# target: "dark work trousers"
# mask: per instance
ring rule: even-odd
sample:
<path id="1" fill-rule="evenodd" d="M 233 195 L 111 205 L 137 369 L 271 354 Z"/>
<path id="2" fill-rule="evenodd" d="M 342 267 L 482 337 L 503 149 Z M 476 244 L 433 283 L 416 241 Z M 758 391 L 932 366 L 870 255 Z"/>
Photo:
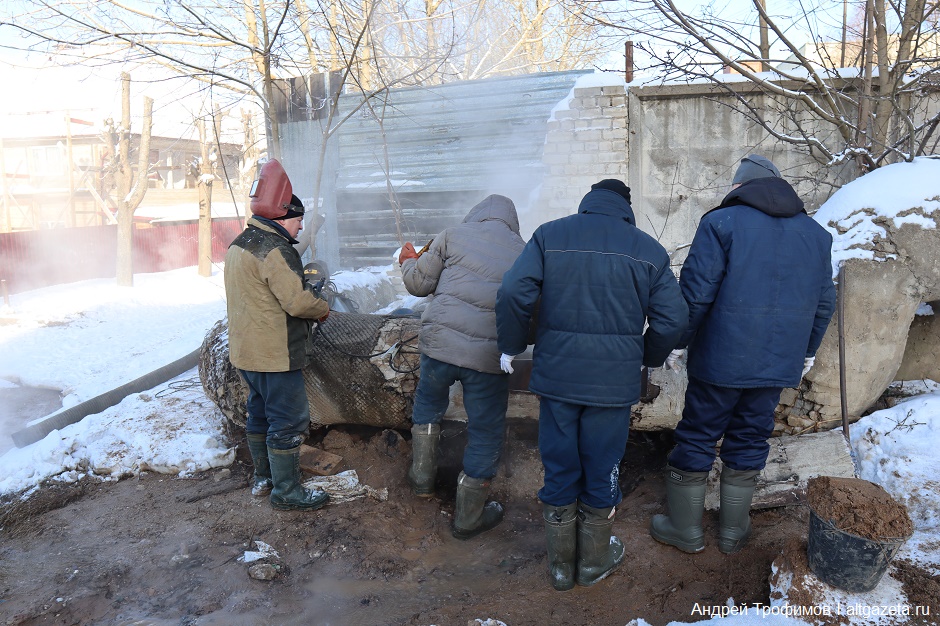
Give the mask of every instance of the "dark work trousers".
<path id="1" fill-rule="evenodd" d="M 716 456 L 716 443 L 723 437 L 720 453 L 723 464 L 740 471 L 764 469 L 770 446 L 767 441 L 772 434 L 774 425 L 774 410 L 778 404 L 782 387 L 752 388 L 734 388 L 715 386 L 690 376 L 682 418 L 675 429 L 675 446 L 668 458 L 669 464 L 680 470 L 690 472 L 709 472 Z"/>
<path id="2" fill-rule="evenodd" d="M 420 358 L 420 377 L 415 396 L 412 419 L 414 424 L 440 424 L 449 403 L 449 389 L 457 381 L 461 381 L 463 392 L 463 401 L 467 416 L 467 444 L 464 451 L 463 472 L 472 478 L 489 479 L 495 476 L 503 443 L 509 391 L 509 376 L 505 374 L 491 374 L 446 363 L 422 354 Z"/>
<path id="3" fill-rule="evenodd" d="M 538 495 L 543 503 L 553 506 L 566 506 L 578 500 L 593 508 L 605 508 L 617 505 L 622 498 L 619 482 L 619 465 L 624 455 L 630 429 L 630 407 L 598 407 L 573 404 L 541 397 L 540 402 L 539 431 L 539 447 L 545 475 L 544 484 Z"/>
<path id="4" fill-rule="evenodd" d="M 250 434 L 267 434 L 266 444 L 273 449 L 284 450 L 295 448 L 302 443 L 304 434 L 309 427 L 310 418 L 309 407 L 302 371 L 298 370 L 283 372 L 261 372 L 238 370 L 248 385 L 246 432 Z"/>

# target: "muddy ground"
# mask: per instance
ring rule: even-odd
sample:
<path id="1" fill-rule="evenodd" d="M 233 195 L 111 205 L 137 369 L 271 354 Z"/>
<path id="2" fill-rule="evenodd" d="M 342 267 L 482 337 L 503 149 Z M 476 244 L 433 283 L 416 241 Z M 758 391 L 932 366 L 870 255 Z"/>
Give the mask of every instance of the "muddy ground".
<path id="1" fill-rule="evenodd" d="M 498 528 L 463 543 L 450 536 L 456 478 L 464 438 L 460 423 L 445 427 L 437 497 L 426 501 L 412 496 L 404 479 L 411 455 L 407 433 L 377 429 L 337 427 L 313 433 L 310 443 L 343 457 L 347 469 L 355 469 L 362 483 L 389 493 L 386 502 L 367 497 L 309 512 L 274 512 L 265 499 L 252 497 L 246 487 L 251 465 L 242 448 L 234 466 L 185 480 L 152 473 L 110 484 L 91 480 L 72 485 L 48 485 L 24 503 L 4 503 L 0 524 L 0 624 L 266 625 L 271 624 L 366 624 L 463 625 L 476 618 L 495 618 L 513 626 L 529 624 L 624 624 L 640 616 L 656 626 L 675 620 L 696 621 L 694 605 L 768 602 L 770 564 L 789 540 L 806 535 L 808 513 L 803 506 L 755 512 L 753 537 L 745 550 L 736 555 L 722 555 L 715 545 L 717 513 L 706 512 L 705 524 L 710 543 L 702 553 L 691 556 L 654 542 L 647 533 L 650 516 L 665 509 L 662 470 L 670 443 L 667 436 L 633 433 L 620 475 L 625 497 L 613 529 L 626 545 L 626 562 L 609 578 L 593 587 L 555 593 L 548 582 L 541 508 L 531 487 L 537 480 L 535 429 L 529 423 L 510 427 L 507 453 L 494 489 L 506 506 L 506 519 Z M 236 560 L 259 539 L 277 550 L 279 574 L 271 582 L 251 579 L 247 565 Z"/>

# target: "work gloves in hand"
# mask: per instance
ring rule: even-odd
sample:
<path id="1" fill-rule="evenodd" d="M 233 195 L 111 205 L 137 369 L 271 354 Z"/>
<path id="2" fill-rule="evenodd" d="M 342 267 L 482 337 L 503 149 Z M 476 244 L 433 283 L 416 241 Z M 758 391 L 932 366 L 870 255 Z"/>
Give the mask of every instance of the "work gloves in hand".
<path id="1" fill-rule="evenodd" d="M 514 370 L 511 364 L 514 356 L 503 353 L 500 357 L 500 367 L 504 373 L 510 374 L 514 372 Z"/>
<path id="2" fill-rule="evenodd" d="M 685 357 L 687 350 L 685 349 L 675 349 L 666 357 L 665 365 L 667 368 L 678 372 L 681 368 L 681 360 Z"/>
<path id="3" fill-rule="evenodd" d="M 412 259 L 417 259 L 419 255 L 411 242 L 406 242 L 403 247 L 400 254 L 398 259 L 399 265 L 403 264 L 405 260 Z"/>
<path id="4" fill-rule="evenodd" d="M 815 361 L 815 357 L 806 357 L 804 360 L 804 365 L 801 377 L 805 377 L 812 367 Z"/>

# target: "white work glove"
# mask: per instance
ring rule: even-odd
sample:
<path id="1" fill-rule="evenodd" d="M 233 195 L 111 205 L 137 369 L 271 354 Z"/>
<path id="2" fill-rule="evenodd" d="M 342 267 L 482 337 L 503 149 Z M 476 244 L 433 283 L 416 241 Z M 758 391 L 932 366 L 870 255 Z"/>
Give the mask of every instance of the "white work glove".
<path id="1" fill-rule="evenodd" d="M 503 353 L 500 357 L 500 367 L 503 372 L 510 374 L 514 372 L 514 370 L 511 364 L 514 356 Z"/>
<path id="2" fill-rule="evenodd" d="M 806 357 L 804 360 L 804 367 L 802 372 L 801 377 L 805 377 L 810 370 L 813 366 L 815 361 L 815 357 Z"/>
<path id="3" fill-rule="evenodd" d="M 680 371 L 681 367 L 681 360 L 685 357 L 687 350 L 685 349 L 676 349 L 671 351 L 665 362 L 665 366 L 669 369 L 675 371 Z"/>

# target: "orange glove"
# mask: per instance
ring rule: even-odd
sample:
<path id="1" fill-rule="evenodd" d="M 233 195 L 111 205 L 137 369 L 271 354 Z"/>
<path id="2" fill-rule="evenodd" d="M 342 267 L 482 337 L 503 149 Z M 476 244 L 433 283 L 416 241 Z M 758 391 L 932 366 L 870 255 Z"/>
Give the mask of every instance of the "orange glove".
<path id="1" fill-rule="evenodd" d="M 330 312 L 328 311 L 327 313 L 320 318 L 318 320 L 319 323 L 323 323 L 324 322 L 328 319 Z"/>
<path id="2" fill-rule="evenodd" d="M 415 258 L 413 259 L 418 259 L 419 255 L 410 241 L 403 245 L 398 261 L 401 266 L 405 260 Z"/>

